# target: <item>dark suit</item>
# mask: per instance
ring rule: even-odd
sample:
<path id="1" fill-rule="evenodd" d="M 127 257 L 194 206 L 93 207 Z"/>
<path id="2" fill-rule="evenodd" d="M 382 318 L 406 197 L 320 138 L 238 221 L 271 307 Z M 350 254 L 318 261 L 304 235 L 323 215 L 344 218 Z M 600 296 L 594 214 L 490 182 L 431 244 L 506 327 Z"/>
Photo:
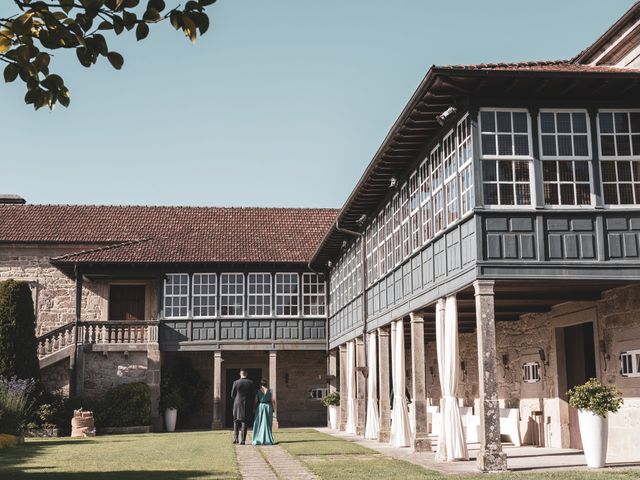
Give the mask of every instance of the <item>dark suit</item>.
<path id="1" fill-rule="evenodd" d="M 238 442 L 238 430 L 241 429 L 242 436 L 241 441 L 243 444 L 246 440 L 247 432 L 247 424 L 251 419 L 254 401 L 255 401 L 256 391 L 253 381 L 246 378 L 242 378 L 235 381 L 232 386 L 231 395 L 233 403 L 234 437 L 234 442 Z"/>

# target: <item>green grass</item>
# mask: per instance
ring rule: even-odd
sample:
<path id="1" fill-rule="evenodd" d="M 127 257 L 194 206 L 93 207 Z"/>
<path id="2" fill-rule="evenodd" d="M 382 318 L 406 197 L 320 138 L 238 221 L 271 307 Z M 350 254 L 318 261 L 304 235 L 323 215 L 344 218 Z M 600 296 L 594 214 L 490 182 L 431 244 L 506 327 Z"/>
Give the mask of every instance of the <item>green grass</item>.
<path id="1" fill-rule="evenodd" d="M 75 439 L 68 438 L 50 439 L 27 439 L 26 445 L 0 450 L 0 480 L 116 480 L 187 480 L 240 479 L 229 432 L 182 432 L 184 433 L 109 436 Z"/>
<path id="2" fill-rule="evenodd" d="M 294 455 L 345 455 L 374 454 L 377 452 L 361 446 L 354 443 L 342 440 L 327 434 L 322 433 L 312 429 L 291 430 L 283 429 L 274 433 L 275 439 L 281 446 Z"/>

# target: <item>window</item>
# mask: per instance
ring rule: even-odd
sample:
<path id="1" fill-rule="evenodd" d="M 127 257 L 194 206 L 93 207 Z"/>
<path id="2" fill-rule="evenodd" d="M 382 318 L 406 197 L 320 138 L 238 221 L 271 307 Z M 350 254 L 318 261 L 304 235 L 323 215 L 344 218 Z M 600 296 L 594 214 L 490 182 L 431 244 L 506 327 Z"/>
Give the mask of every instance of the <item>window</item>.
<path id="1" fill-rule="evenodd" d="M 298 273 L 276 273 L 275 295 L 276 315 L 279 316 L 298 316 L 299 296 Z"/>
<path id="2" fill-rule="evenodd" d="M 365 254 L 367 281 L 367 286 L 371 285 L 373 282 L 372 254 L 372 229 L 370 224 L 366 229 L 365 234 Z"/>
<path id="3" fill-rule="evenodd" d="M 305 273 L 303 276 L 303 315 L 308 316 L 325 316 L 325 285 L 324 276 L 316 274 Z"/>
<path id="4" fill-rule="evenodd" d="M 224 317 L 243 316 L 244 312 L 244 275 L 240 273 L 222 273 L 220 276 L 220 315 Z"/>
<path id="5" fill-rule="evenodd" d="M 429 174 L 429 163 L 426 158 L 419 167 L 421 172 L 420 179 L 420 212 L 422 223 L 422 240 L 424 244 L 433 237 L 433 234 L 431 218 L 431 180 Z"/>
<path id="6" fill-rule="evenodd" d="M 621 375 L 625 377 L 640 377 L 640 349 L 638 350 L 633 350 L 620 353 L 621 371 Z"/>
<path id="7" fill-rule="evenodd" d="M 370 258 L 371 275 L 369 279 L 371 284 L 375 282 L 378 278 L 378 237 L 377 218 L 374 218 L 370 224 L 371 238 L 371 260 Z"/>
<path id="8" fill-rule="evenodd" d="M 573 157 L 586 158 L 590 158 L 590 150 L 588 122 L 586 112 L 582 111 L 573 112 L 565 111 L 543 111 L 539 114 L 541 158 Z"/>
<path id="9" fill-rule="evenodd" d="M 387 259 L 386 262 L 386 272 L 391 271 L 394 265 L 394 255 L 393 232 L 393 211 L 392 202 L 389 202 L 385 207 L 385 233 L 386 237 L 385 242 L 385 251 Z"/>
<path id="10" fill-rule="evenodd" d="M 164 314 L 165 318 L 179 318 L 188 316 L 189 284 L 189 274 L 167 274 L 164 283 Z"/>
<path id="11" fill-rule="evenodd" d="M 464 215 L 472 210 L 475 204 L 473 178 L 473 167 L 472 163 L 473 155 L 470 124 L 469 117 L 467 116 L 457 124 L 457 146 L 460 181 L 460 203 L 461 215 Z"/>
<path id="12" fill-rule="evenodd" d="M 217 281 L 216 274 L 212 273 L 203 273 L 201 274 L 193 274 L 192 281 L 192 308 L 194 317 L 216 317 L 216 311 Z"/>
<path id="13" fill-rule="evenodd" d="M 527 111 L 513 111 L 483 110 L 480 113 L 481 131 L 481 142 L 482 156 L 485 158 L 494 156 L 521 157 L 530 157 L 529 126 L 529 119 Z"/>
<path id="14" fill-rule="evenodd" d="M 362 291 L 362 239 L 357 239 L 355 243 L 355 248 L 352 254 L 355 259 L 355 272 L 353 276 L 354 283 L 355 287 L 354 296 L 359 295 Z"/>
<path id="15" fill-rule="evenodd" d="M 384 209 L 379 212 L 378 217 L 377 223 L 378 227 L 378 276 L 381 278 L 386 272 L 386 266 L 385 243 L 385 211 Z"/>
<path id="16" fill-rule="evenodd" d="M 544 160 L 542 164 L 544 188 L 544 197 L 546 205 L 591 205 L 591 193 L 589 163 L 588 161 L 556 160 Z"/>
<path id="17" fill-rule="evenodd" d="M 503 160 L 482 160 L 484 196 L 484 202 L 488 205 L 531 205 L 530 182 L 530 161 Z"/>
<path id="18" fill-rule="evenodd" d="M 522 368 L 523 374 L 523 383 L 536 383 L 541 380 L 540 373 L 540 364 L 537 362 L 530 362 L 523 364 Z"/>
<path id="19" fill-rule="evenodd" d="M 420 185 L 421 173 L 419 169 L 418 171 L 412 174 L 409 180 L 409 195 L 410 211 L 411 233 L 411 243 L 410 247 L 412 252 L 418 249 L 421 245 L 420 201 Z"/>
<path id="20" fill-rule="evenodd" d="M 401 219 L 400 206 L 400 195 L 396 193 L 392 200 L 393 204 L 393 230 L 394 252 L 394 266 L 399 265 L 402 260 L 402 244 L 400 234 Z"/>
<path id="21" fill-rule="evenodd" d="M 433 220 L 434 234 L 442 230 L 445 226 L 443 198 L 443 184 L 442 161 L 440 154 L 440 148 L 436 147 L 430 154 L 431 186 L 433 207 Z"/>
<path id="22" fill-rule="evenodd" d="M 600 154 L 602 159 L 609 159 L 623 157 L 634 157 L 640 160 L 640 111 L 599 111 L 598 116 Z"/>
<path id="23" fill-rule="evenodd" d="M 459 217 L 458 198 L 458 165 L 456 155 L 455 132 L 451 131 L 443 140 L 442 145 L 442 151 L 444 174 L 444 182 L 446 217 L 446 224 L 449 225 L 456 221 Z"/>
<path id="24" fill-rule="evenodd" d="M 408 184 L 406 181 L 402 186 L 400 191 L 401 205 L 401 223 L 402 245 L 401 259 L 403 260 L 408 257 L 410 250 L 410 242 L 411 238 L 410 233 L 410 223 L 409 200 L 409 189 Z"/>
<path id="25" fill-rule="evenodd" d="M 248 315 L 253 316 L 267 316 L 271 315 L 272 294 L 271 273 L 250 273 L 247 280 L 248 298 Z"/>

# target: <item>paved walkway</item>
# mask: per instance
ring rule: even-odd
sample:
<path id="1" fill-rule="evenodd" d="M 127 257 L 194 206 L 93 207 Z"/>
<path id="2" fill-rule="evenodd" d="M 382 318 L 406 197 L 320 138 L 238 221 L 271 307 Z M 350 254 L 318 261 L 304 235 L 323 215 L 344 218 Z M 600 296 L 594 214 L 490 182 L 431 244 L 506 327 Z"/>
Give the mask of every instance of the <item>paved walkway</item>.
<path id="1" fill-rule="evenodd" d="M 298 460 L 279 445 L 259 447 L 251 445 L 236 445 L 235 450 L 242 480 L 317 480 L 317 476 L 312 473 Z"/>

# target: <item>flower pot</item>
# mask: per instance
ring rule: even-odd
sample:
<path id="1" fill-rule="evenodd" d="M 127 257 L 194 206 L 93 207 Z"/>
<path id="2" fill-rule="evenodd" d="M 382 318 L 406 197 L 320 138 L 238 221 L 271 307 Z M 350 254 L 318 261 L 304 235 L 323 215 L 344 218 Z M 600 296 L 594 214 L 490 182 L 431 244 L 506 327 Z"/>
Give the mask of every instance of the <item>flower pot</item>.
<path id="1" fill-rule="evenodd" d="M 586 410 L 578 410 L 580 431 L 587 467 L 592 468 L 600 468 L 605 465 L 608 435 L 608 419 Z"/>
<path id="2" fill-rule="evenodd" d="M 174 432 L 176 424 L 177 416 L 177 409 L 173 408 L 167 408 L 164 413 L 165 419 L 165 425 L 166 431 L 170 432 Z"/>
<path id="3" fill-rule="evenodd" d="M 329 419 L 329 425 L 331 429 L 337 429 L 338 427 L 338 407 L 336 406 L 330 406 L 328 407 Z"/>

